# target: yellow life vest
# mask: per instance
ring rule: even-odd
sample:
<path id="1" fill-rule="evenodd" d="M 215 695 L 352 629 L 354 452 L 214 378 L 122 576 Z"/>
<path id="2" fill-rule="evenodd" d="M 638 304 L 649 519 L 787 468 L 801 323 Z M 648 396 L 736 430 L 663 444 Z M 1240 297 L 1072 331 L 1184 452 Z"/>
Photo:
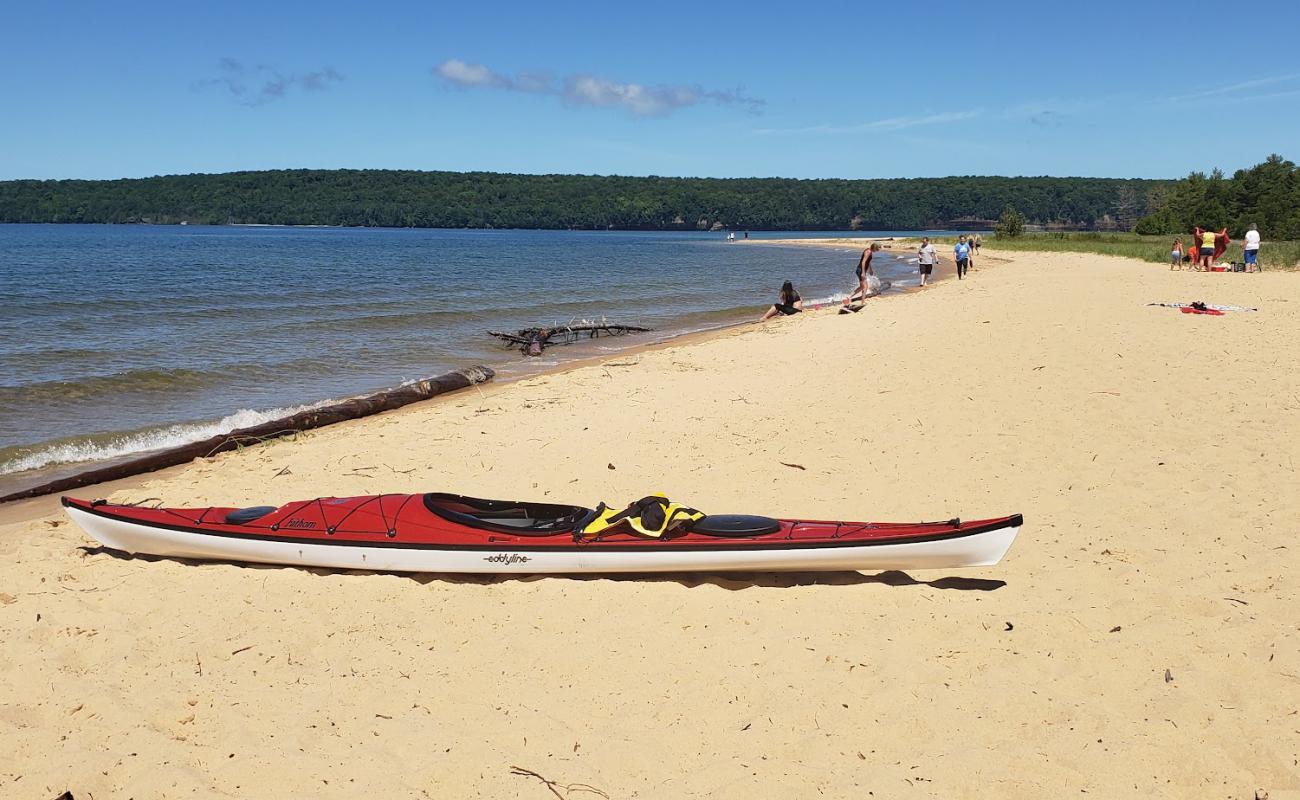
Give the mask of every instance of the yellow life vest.
<path id="1" fill-rule="evenodd" d="M 579 531 L 580 538 L 596 538 L 620 530 L 629 530 L 638 534 L 654 538 L 660 538 L 669 532 L 703 518 L 704 514 L 692 508 L 670 501 L 663 494 L 655 494 L 636 501 L 621 510 L 612 509 L 602 503 L 597 509 L 597 516 Z"/>

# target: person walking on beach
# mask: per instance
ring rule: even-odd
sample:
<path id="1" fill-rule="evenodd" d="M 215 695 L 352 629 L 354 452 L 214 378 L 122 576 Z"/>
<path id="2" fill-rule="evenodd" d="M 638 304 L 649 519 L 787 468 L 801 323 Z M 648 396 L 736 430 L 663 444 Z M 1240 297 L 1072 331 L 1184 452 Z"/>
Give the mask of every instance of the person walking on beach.
<path id="1" fill-rule="evenodd" d="M 970 248 L 965 235 L 961 235 L 957 243 L 954 248 L 954 255 L 956 263 L 959 280 L 964 278 L 969 267 L 970 255 Z"/>
<path id="2" fill-rule="evenodd" d="M 1243 246 L 1243 253 L 1246 272 L 1257 272 L 1261 270 L 1258 264 L 1258 255 L 1261 238 L 1256 225 L 1251 223 L 1245 235 L 1245 240 Z"/>
<path id="3" fill-rule="evenodd" d="M 794 288 L 791 281 L 786 280 L 782 285 L 777 303 L 772 305 L 759 321 L 763 322 L 778 315 L 788 316 L 796 314 L 801 312 L 803 303 L 799 294 Z"/>
<path id="4" fill-rule="evenodd" d="M 1175 239 L 1173 243 L 1170 255 L 1170 270 L 1178 269 L 1182 270 L 1183 250 L 1183 243 L 1181 239 Z"/>
<path id="5" fill-rule="evenodd" d="M 979 234 L 975 234 L 972 238 L 973 255 L 978 255 L 982 246 L 982 236 Z"/>
<path id="6" fill-rule="evenodd" d="M 928 237 L 924 237 L 918 252 L 918 270 L 920 274 L 920 285 L 923 289 L 927 285 L 937 259 L 935 250 Z"/>

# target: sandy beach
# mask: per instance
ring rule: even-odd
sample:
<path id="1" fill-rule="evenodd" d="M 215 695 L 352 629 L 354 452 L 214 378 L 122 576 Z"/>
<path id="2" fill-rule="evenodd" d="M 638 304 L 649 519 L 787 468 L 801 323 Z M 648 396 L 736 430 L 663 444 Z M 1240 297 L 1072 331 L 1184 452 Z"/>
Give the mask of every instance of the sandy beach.
<path id="1" fill-rule="evenodd" d="M 316 496 L 438 490 L 511 499 L 622 503 L 657 490 L 709 512 L 902 521 L 1025 514 L 1021 537 L 999 567 L 962 572 L 492 579 L 332 572 L 132 558 L 100 550 L 45 500 L 0 519 L 0 797 L 359 797 L 988 797 L 1300 797 L 1300 625 L 1297 620 L 1300 428 L 1300 275 L 1172 273 L 1160 265 L 1082 254 L 994 253 L 985 249 L 969 279 L 871 301 L 861 314 L 809 313 L 477 390 L 198 462 L 113 489 L 112 500 L 257 506 Z M 1260 308 L 1214 318 L 1146 304 L 1195 300 Z"/>

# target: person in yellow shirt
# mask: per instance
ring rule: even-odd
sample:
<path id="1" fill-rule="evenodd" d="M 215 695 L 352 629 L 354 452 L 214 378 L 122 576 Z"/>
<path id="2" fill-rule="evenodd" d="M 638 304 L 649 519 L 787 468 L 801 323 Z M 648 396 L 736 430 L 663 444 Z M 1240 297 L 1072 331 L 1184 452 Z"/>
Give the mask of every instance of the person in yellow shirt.
<path id="1" fill-rule="evenodd" d="M 1212 231 L 1206 230 L 1200 232 L 1200 259 L 1202 271 L 1209 271 L 1212 265 L 1216 247 L 1216 233 Z"/>

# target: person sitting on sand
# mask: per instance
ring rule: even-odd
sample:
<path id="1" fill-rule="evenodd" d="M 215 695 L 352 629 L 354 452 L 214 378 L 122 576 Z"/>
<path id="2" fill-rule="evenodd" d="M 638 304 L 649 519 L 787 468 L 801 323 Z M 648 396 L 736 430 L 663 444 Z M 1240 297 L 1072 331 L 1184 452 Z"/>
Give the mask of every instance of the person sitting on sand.
<path id="1" fill-rule="evenodd" d="M 923 289 L 927 285 L 934 268 L 937 259 L 937 255 L 934 247 L 930 242 L 929 237 L 924 237 L 918 252 L 918 270 L 920 274 L 920 285 Z"/>
<path id="2" fill-rule="evenodd" d="M 777 303 L 771 306 L 759 321 L 763 322 L 777 315 L 792 315 L 802 312 L 803 302 L 799 294 L 794 288 L 791 282 L 787 280 L 782 285 Z"/>
<path id="3" fill-rule="evenodd" d="M 1170 255 L 1170 270 L 1176 269 L 1182 270 L 1183 254 L 1183 243 L 1181 239 L 1175 239 L 1173 243 Z"/>

